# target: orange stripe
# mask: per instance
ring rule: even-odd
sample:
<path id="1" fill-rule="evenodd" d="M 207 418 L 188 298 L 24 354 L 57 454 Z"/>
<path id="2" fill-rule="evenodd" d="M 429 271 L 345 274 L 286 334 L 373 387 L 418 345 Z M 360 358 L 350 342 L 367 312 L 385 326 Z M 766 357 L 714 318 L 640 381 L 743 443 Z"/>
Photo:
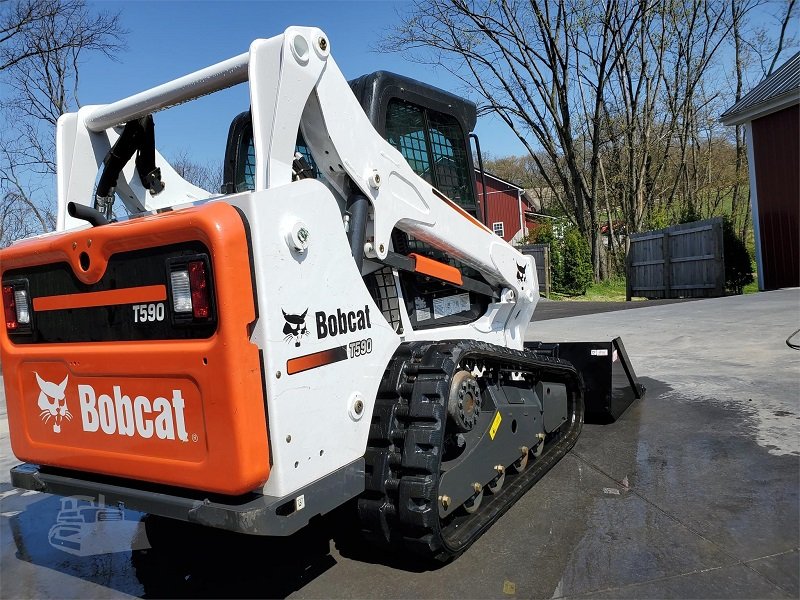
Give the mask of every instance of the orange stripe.
<path id="1" fill-rule="evenodd" d="M 83 293 L 50 296 L 33 298 L 33 307 L 35 311 L 46 311 L 128 304 L 155 302 L 166 300 L 166 285 L 156 285 Z"/>
<path id="2" fill-rule="evenodd" d="M 481 228 L 490 233 L 494 233 L 491 230 L 473 216 L 466 211 L 456 203 L 443 194 L 435 188 L 432 188 L 433 193 L 438 197 L 446 202 L 454 209 L 471 222 Z"/>
<path id="3" fill-rule="evenodd" d="M 287 360 L 286 370 L 288 375 L 294 374 L 343 360 L 347 358 L 347 350 L 345 346 L 334 348 Z"/>
<path id="4" fill-rule="evenodd" d="M 463 285 L 462 273 L 455 267 L 415 253 L 407 255 L 415 260 L 415 271 L 445 281 L 458 285 Z"/>

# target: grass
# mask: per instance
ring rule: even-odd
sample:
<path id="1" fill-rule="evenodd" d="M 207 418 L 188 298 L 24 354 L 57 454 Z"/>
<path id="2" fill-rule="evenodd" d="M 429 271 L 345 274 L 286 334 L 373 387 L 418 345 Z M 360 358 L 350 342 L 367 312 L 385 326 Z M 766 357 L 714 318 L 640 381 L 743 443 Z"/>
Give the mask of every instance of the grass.
<path id="1" fill-rule="evenodd" d="M 623 277 L 615 277 L 598 283 L 592 284 L 587 290 L 584 296 L 578 298 L 579 300 L 594 301 L 603 301 L 607 302 L 614 301 L 625 301 L 626 297 L 626 279 Z"/>
<path id="2" fill-rule="evenodd" d="M 759 290 L 758 287 L 757 275 L 754 272 L 754 281 L 751 283 L 744 286 L 743 290 L 743 294 L 749 294 L 758 293 Z"/>
<path id="3" fill-rule="evenodd" d="M 572 296 L 551 292 L 549 299 L 559 301 L 586 301 L 609 302 L 624 302 L 626 299 L 626 279 L 623 277 L 616 277 L 605 281 L 593 284 L 589 287 L 584 295 L 576 296 Z M 754 282 L 749 284 L 744 287 L 743 294 L 751 294 L 759 292 L 756 274 L 754 272 Z M 646 300 L 645 298 L 633 297 L 632 301 Z"/>
<path id="4" fill-rule="evenodd" d="M 592 284 L 586 291 L 585 295 L 575 296 L 571 296 L 555 293 L 551 293 L 550 297 L 552 300 L 575 301 L 621 302 L 626 301 L 626 279 L 623 277 L 616 277 L 598 283 Z"/>

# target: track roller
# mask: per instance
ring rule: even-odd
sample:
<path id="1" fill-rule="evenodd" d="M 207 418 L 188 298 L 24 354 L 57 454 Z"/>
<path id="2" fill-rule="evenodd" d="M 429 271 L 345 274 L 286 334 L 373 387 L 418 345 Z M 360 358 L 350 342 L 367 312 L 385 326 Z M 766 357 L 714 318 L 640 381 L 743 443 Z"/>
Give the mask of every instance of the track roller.
<path id="1" fill-rule="evenodd" d="M 529 456 L 529 449 L 526 445 L 519 448 L 520 453 L 520 457 L 511 465 L 511 469 L 516 473 L 522 473 L 526 468 L 528 464 Z"/>
<path id="2" fill-rule="evenodd" d="M 463 504 L 462 507 L 467 514 L 473 514 L 477 512 L 481 505 L 484 494 L 483 486 L 476 481 L 473 485 L 474 495 Z"/>
<path id="3" fill-rule="evenodd" d="M 487 484 L 486 489 L 490 494 L 494 494 L 498 493 L 502 488 L 505 481 L 505 473 L 506 469 L 501 465 L 496 465 L 495 469 L 499 474 Z"/>

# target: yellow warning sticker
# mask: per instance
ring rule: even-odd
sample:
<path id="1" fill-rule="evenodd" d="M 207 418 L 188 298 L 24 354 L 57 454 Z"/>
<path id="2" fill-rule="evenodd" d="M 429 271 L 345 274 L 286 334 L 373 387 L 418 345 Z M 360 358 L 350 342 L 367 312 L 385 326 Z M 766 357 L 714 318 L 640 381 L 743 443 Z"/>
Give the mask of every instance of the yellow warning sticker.
<path id="1" fill-rule="evenodd" d="M 500 412 L 497 412 L 495 416 L 489 431 L 490 438 L 493 440 L 494 439 L 501 422 L 502 418 Z"/>

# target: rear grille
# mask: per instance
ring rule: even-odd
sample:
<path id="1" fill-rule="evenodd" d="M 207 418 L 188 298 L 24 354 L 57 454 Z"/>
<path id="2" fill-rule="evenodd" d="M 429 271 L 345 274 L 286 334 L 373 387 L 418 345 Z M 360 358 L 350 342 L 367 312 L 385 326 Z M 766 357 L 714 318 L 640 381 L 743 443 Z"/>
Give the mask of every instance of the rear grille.
<path id="1" fill-rule="evenodd" d="M 172 317 L 172 303 L 168 296 L 168 261 L 201 254 L 210 257 L 208 250 L 200 241 L 114 254 L 109 260 L 106 271 L 98 283 L 91 285 L 84 284 L 75 276 L 70 265 L 63 262 L 9 271 L 4 274 L 3 280 L 27 280 L 34 309 L 31 333 L 9 334 L 15 344 L 150 340 L 201 339 L 210 337 L 216 331 L 216 318 L 208 323 L 176 323 Z"/>

